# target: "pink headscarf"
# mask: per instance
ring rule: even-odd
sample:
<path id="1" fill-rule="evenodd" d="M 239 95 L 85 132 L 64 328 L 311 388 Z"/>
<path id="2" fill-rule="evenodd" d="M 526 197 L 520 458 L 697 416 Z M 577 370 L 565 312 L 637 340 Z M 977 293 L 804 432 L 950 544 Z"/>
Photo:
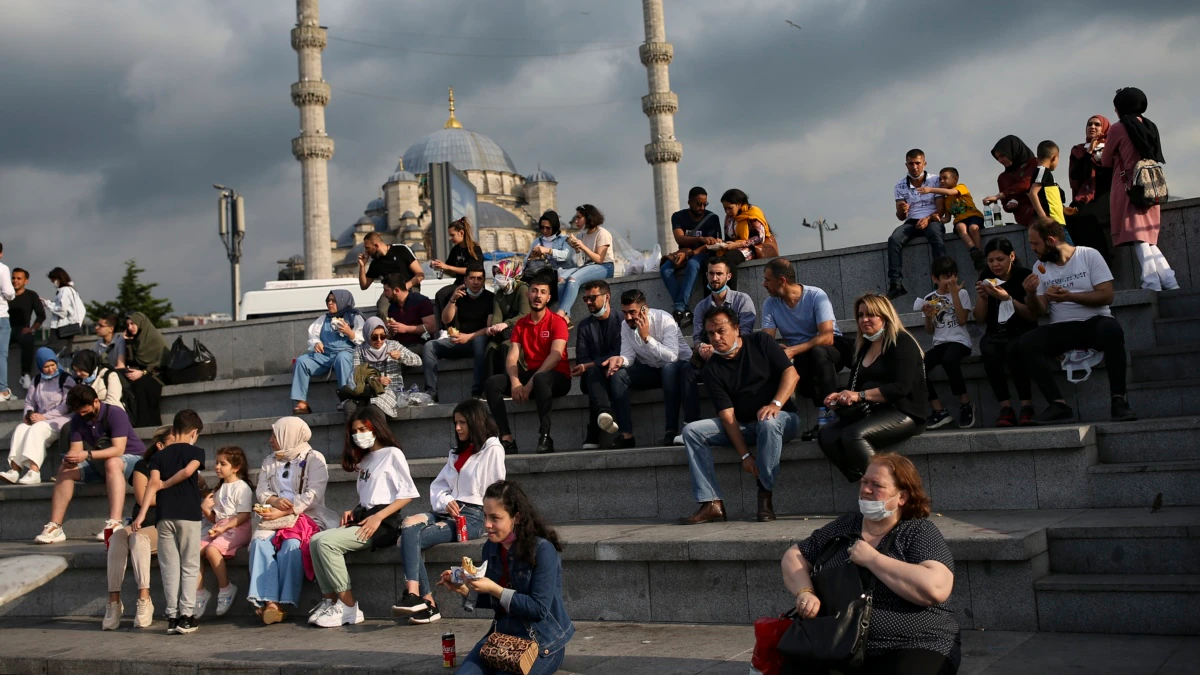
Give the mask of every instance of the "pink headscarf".
<path id="1" fill-rule="evenodd" d="M 1090 156 L 1086 141 L 1073 147 L 1071 151 L 1071 169 L 1069 176 L 1073 199 L 1075 202 L 1087 204 L 1095 198 L 1095 168 L 1096 162 Z M 1103 115 L 1093 115 L 1088 118 L 1089 121 L 1094 118 L 1099 120 L 1101 124 L 1100 133 L 1096 141 L 1100 144 L 1106 143 L 1107 134 L 1111 125 L 1110 121 Z M 1087 166 L 1086 175 L 1083 168 L 1074 168 L 1078 166 Z"/>

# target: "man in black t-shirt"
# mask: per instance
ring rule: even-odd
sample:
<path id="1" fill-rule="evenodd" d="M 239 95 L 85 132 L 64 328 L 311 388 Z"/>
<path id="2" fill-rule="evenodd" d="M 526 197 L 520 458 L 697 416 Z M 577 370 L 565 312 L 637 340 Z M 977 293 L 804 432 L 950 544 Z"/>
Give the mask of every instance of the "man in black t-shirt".
<path id="1" fill-rule="evenodd" d="M 487 346 L 489 341 L 487 330 L 492 324 L 494 297 L 492 292 L 484 289 L 485 273 L 482 261 L 472 261 L 466 265 L 465 282 L 455 288 L 440 317 L 448 333 L 446 337 L 426 342 L 423 348 L 423 361 L 425 389 L 436 401 L 438 397 L 438 359 L 473 357 L 472 397 L 482 397 L 486 371 Z"/>
<path id="2" fill-rule="evenodd" d="M 692 515 L 681 520 L 682 524 L 698 524 L 726 518 L 711 451 L 716 446 L 731 446 L 740 457 L 742 470 L 758 478 L 757 520 L 762 523 L 774 520 L 772 493 L 779 469 L 782 445 L 796 437 L 800 428 L 800 420 L 791 401 L 799 376 L 783 349 L 772 337 L 760 332 L 740 334 L 738 314 L 726 305 L 711 309 L 702 320 L 714 353 L 703 367 L 703 377 L 718 418 L 697 421 L 686 425 L 682 434 L 691 474 L 694 495 L 701 508 Z M 747 443 L 756 444 L 757 456 L 748 449 Z"/>
<path id="3" fill-rule="evenodd" d="M 16 297 L 8 302 L 8 306 L 11 329 L 10 345 L 19 345 L 20 351 L 21 385 L 27 390 L 33 387 L 34 368 L 35 334 L 46 319 L 45 310 L 40 298 L 36 292 L 26 287 L 29 276 L 27 271 L 21 268 L 14 268 L 11 274 L 11 279 Z M 35 319 L 31 325 L 30 318 Z"/>
<path id="4" fill-rule="evenodd" d="M 674 213 L 671 218 L 673 234 L 678 250 L 664 257 L 660 266 L 660 274 L 674 304 L 674 318 L 681 327 L 688 325 L 693 319 L 688 303 L 700 271 L 709 256 L 707 245 L 720 243 L 723 239 L 721 223 L 716 214 L 707 210 L 708 200 L 707 192 L 697 185 L 689 191 L 688 208 Z M 683 279 L 678 281 L 675 277 L 677 270 L 683 270 Z"/>
<path id="5" fill-rule="evenodd" d="M 371 232 L 364 238 L 364 252 L 358 256 L 359 270 L 358 279 L 362 290 L 368 289 L 373 281 L 386 277 L 391 274 L 401 274 L 408 290 L 418 290 L 425 276 L 423 269 L 410 248 L 403 244 L 387 245 L 378 232 Z M 377 302 L 377 316 L 386 317 L 389 300 L 382 295 Z"/>

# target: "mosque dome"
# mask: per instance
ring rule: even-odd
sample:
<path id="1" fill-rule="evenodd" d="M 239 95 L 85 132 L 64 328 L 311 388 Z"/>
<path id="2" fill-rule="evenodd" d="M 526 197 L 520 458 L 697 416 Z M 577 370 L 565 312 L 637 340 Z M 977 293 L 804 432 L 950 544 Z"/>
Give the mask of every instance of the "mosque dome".
<path id="1" fill-rule="evenodd" d="M 528 229 L 528 224 L 509 211 L 499 206 L 483 201 L 479 201 L 476 206 L 476 213 L 478 221 L 477 227 L 481 229 L 490 228 L 509 228 Z"/>
<path id="2" fill-rule="evenodd" d="M 417 215 L 411 210 L 407 210 L 401 215 L 401 219 L 416 219 Z"/>
<path id="3" fill-rule="evenodd" d="M 449 99 L 449 118 L 442 129 L 431 134 L 416 142 L 404 152 L 401 163 L 404 170 L 417 174 L 428 173 L 430 162 L 449 162 L 460 171 L 473 170 L 518 173 L 510 157 L 497 143 L 485 135 L 463 128 L 454 115 L 455 109 L 452 88 Z"/>
<path id="4" fill-rule="evenodd" d="M 557 183 L 555 177 L 550 173 L 539 168 L 535 173 L 526 177 L 526 183 L 546 182 Z"/>
<path id="5" fill-rule="evenodd" d="M 386 210 L 386 201 L 381 197 L 377 197 L 369 202 L 365 210 L 366 212 L 377 211 L 375 210 L 382 211 Z"/>

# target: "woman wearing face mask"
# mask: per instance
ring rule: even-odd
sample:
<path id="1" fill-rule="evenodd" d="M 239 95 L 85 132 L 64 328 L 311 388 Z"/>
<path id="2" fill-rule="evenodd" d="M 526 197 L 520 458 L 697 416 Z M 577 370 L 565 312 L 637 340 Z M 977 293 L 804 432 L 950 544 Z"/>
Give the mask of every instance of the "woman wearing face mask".
<path id="1" fill-rule="evenodd" d="M 127 317 L 125 338 L 126 342 L 126 377 L 130 382 L 134 410 L 127 410 L 135 427 L 156 426 L 161 423 L 160 400 L 163 383 L 159 372 L 167 355 L 166 343 L 162 334 L 149 318 L 141 312 L 134 312 Z"/>
<path id="2" fill-rule="evenodd" d="M 287 607 L 296 608 L 304 580 L 314 578 L 310 555 L 312 538 L 318 532 L 338 525 L 338 516 L 324 505 L 329 473 L 324 455 L 310 446 L 311 430 L 299 417 L 284 417 L 273 424 L 269 443 L 273 452 L 264 458 L 258 480 L 256 499 L 258 504 L 268 508 L 256 510 L 260 520 L 251 540 L 249 551 L 250 582 L 247 599 L 258 608 L 256 612 L 266 626 L 285 619 Z"/>
<path id="3" fill-rule="evenodd" d="M 1034 223 L 1038 216 L 1028 195 L 1032 182 L 1032 178 L 1038 166 L 1038 160 L 1033 152 L 1021 139 L 1014 135 L 1008 135 L 999 140 L 994 146 L 991 152 L 994 159 L 1005 168 L 997 179 L 999 193 L 983 198 L 983 205 L 999 203 L 1006 212 L 1013 213 L 1017 224 L 1028 227 Z"/>
<path id="4" fill-rule="evenodd" d="M 309 624 L 327 628 L 363 622 L 365 616 L 355 600 L 344 556 L 355 551 L 372 550 L 395 545 L 399 534 L 400 510 L 419 495 L 411 476 L 406 458 L 389 430 L 386 417 L 374 405 L 358 409 L 347 425 L 342 461 L 343 470 L 357 473 L 358 506 L 342 514 L 340 526 L 322 531 L 311 538 L 310 547 L 314 572 L 324 598 L 309 618 Z"/>
<path id="5" fill-rule="evenodd" d="M 820 430 L 818 440 L 821 449 L 850 482 L 859 481 L 876 450 L 920 434 L 924 429 L 927 394 L 922 351 L 918 343 L 904 328 L 890 301 L 878 294 L 866 294 L 856 299 L 854 306 L 858 332 L 849 389 L 831 394 L 824 401 L 825 406 L 834 409 L 837 416 Z"/>
<path id="6" fill-rule="evenodd" d="M 1001 407 L 996 427 L 1004 427 L 1032 425 L 1035 413 L 1031 398 L 1031 381 L 1023 359 L 1015 349 L 1019 337 L 1037 326 L 1037 320 L 1026 304 L 1027 292 L 1022 284 L 1033 271 L 1020 265 L 1010 241 L 1002 236 L 989 240 L 985 248 L 986 268 L 976 284 L 977 300 L 973 309 L 976 323 L 986 325 L 986 331 L 980 342 L 980 349 L 985 372 L 993 392 Z M 1021 404 L 1019 420 L 1010 397 L 1007 380 L 1010 371 Z"/>
<path id="7" fill-rule="evenodd" d="M 813 589 L 811 571 L 815 562 L 828 552 L 828 568 L 852 563 L 875 577 L 870 628 L 867 637 L 863 673 L 904 673 L 910 675 L 954 675 L 961 660 L 960 628 L 948 603 L 954 583 L 954 559 L 939 529 L 929 520 L 930 502 L 914 464 L 903 456 L 887 453 L 873 457 L 859 485 L 859 513 L 845 514 L 786 551 L 781 564 L 784 584 L 795 599 L 795 609 L 801 618 L 812 618 L 838 609 L 823 606 Z M 825 673 L 824 667 L 809 667 L 797 672 Z M 788 664 L 799 668 L 810 664 Z M 838 547 L 836 553 L 826 547 Z"/>
<path id="8" fill-rule="evenodd" d="M 525 273 L 530 274 L 546 269 L 567 271 L 575 268 L 574 254 L 566 236 L 561 231 L 560 216 L 552 209 L 541 214 L 538 225 L 539 236 L 534 240 L 526 256 Z"/>
<path id="9" fill-rule="evenodd" d="M 1110 209 L 1109 193 L 1112 180 L 1112 169 L 1103 166 L 1102 159 L 1111 122 L 1103 115 L 1094 115 L 1087 120 L 1085 127 L 1085 141 L 1073 147 L 1070 152 L 1069 171 L 1069 180 L 1072 191 L 1072 206 L 1078 210 L 1075 215 L 1066 217 L 1067 226 L 1076 244 L 1096 248 L 1108 262 L 1111 254 Z"/>
<path id="10" fill-rule="evenodd" d="M 26 394 L 22 421 L 15 428 L 11 439 L 7 470 L 0 473 L 0 480 L 23 485 L 35 485 L 41 483 L 41 468 L 48 447 L 57 440 L 63 427 L 69 422 L 70 416 L 66 402 L 66 394 L 75 384 L 75 380 L 65 373 L 60 373 L 54 352 L 45 346 L 35 351 L 35 362 L 40 375 Z M 22 469 L 28 469 L 25 475 L 21 476 Z"/>
<path id="11" fill-rule="evenodd" d="M 475 608 L 494 610 L 495 621 L 490 631 L 536 641 L 539 655 L 528 675 L 544 675 L 556 672 L 563 662 L 566 646 L 576 630 L 565 610 L 562 589 L 561 545 L 555 531 L 543 520 L 526 494 L 517 483 L 501 481 L 489 486 L 483 496 L 487 540 L 476 566 L 487 565 L 486 576 L 455 585 L 450 570 L 444 571 L 438 584 L 466 597 L 476 593 Z M 500 672 L 487 665 L 479 654 L 487 639 L 486 635 L 467 656 L 457 671 L 458 675 L 489 675 Z"/>
<path id="12" fill-rule="evenodd" d="M 327 295 L 326 302 L 327 312 L 313 321 L 308 330 L 308 352 L 298 357 L 294 365 L 291 398 L 294 403 L 293 415 L 312 414 L 307 401 L 310 378 L 326 375 L 332 368 L 337 377 L 339 390 L 349 384 L 353 373 L 353 354 L 355 347 L 364 341 L 364 317 L 355 308 L 353 295 L 346 289 L 334 289 Z"/>
<path id="13" fill-rule="evenodd" d="M 89 385 L 96 393 L 99 400 L 105 404 L 125 409 L 122 400 L 124 387 L 119 372 L 109 367 L 100 355 L 94 351 L 84 350 L 74 353 L 71 362 L 71 369 L 77 382 Z"/>
<path id="14" fill-rule="evenodd" d="M 489 337 L 487 377 L 504 373 L 504 365 L 511 342 L 512 329 L 518 320 L 530 312 L 527 284 L 521 280 L 522 268 L 519 260 L 511 257 L 493 266 L 493 319 L 496 323 L 489 327 L 487 333 Z"/>
<path id="15" fill-rule="evenodd" d="M 59 351 L 69 348 L 71 336 L 81 334 L 81 328 L 85 315 L 85 306 L 74 286 L 69 274 L 62 267 L 54 267 L 47 276 L 54 284 L 57 290 L 54 301 L 42 300 L 51 316 L 47 326 L 55 337 Z"/>
<path id="16" fill-rule="evenodd" d="M 429 488 L 432 511 L 408 517 L 402 522 L 401 537 L 406 582 L 404 595 L 393 607 L 393 614 L 407 617 L 410 624 L 425 624 L 440 620 L 441 616 L 434 602 L 426 571 L 422 551 L 438 544 L 458 541 L 457 518 L 465 519 L 467 539 L 482 537 L 484 526 L 483 495 L 488 486 L 506 478 L 505 452 L 499 440 L 499 431 L 485 403 L 474 398 L 458 403 L 453 413 L 454 443 L 446 463 Z"/>
<path id="17" fill-rule="evenodd" d="M 351 383 L 338 389 L 338 398 L 344 402 L 344 409 L 348 418 L 359 406 L 373 405 L 389 416 L 395 417 L 397 409 L 396 392 L 404 389 L 402 366 L 418 367 L 423 363 L 421 357 L 396 341 L 388 339 L 386 327 L 382 319 L 370 316 L 365 322 L 363 332 L 367 339 L 353 351 L 353 377 Z M 373 369 L 377 375 L 364 377 L 368 372 L 363 366 Z M 383 387 L 382 392 L 376 393 L 376 386 Z"/>

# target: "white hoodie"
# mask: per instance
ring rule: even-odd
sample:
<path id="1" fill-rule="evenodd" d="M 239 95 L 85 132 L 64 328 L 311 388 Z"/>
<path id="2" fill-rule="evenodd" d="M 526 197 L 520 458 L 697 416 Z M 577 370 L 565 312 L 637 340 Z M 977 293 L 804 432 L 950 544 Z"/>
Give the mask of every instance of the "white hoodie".
<path id="1" fill-rule="evenodd" d="M 482 449 L 475 452 L 466 460 L 461 473 L 455 470 L 456 455 L 451 450 L 446 464 L 432 483 L 430 489 L 430 500 L 434 513 L 447 513 L 447 504 L 451 501 L 482 506 L 484 492 L 492 483 L 506 479 L 505 452 L 498 438 L 492 437 L 486 440 Z"/>

